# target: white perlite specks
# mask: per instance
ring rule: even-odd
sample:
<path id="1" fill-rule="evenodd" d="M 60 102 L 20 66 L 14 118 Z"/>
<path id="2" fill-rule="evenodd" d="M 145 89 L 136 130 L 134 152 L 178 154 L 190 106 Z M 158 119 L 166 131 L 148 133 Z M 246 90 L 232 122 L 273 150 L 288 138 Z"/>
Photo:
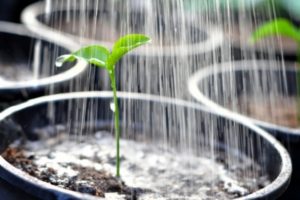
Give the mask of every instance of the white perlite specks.
<path id="1" fill-rule="evenodd" d="M 156 146 L 127 140 L 121 140 L 121 177 L 127 186 L 148 189 L 153 192 L 143 194 L 139 199 L 143 200 L 186 199 L 192 200 L 207 199 L 227 199 L 246 195 L 258 189 L 258 185 L 263 186 L 269 183 L 267 177 L 248 178 L 236 175 L 232 170 L 225 169 L 224 165 L 216 162 L 211 159 L 202 157 L 198 157 L 191 155 L 179 154 L 170 150 L 165 150 Z M 55 169 L 60 177 L 69 177 L 77 176 L 78 172 L 71 167 L 75 164 L 84 167 L 91 167 L 97 170 L 104 170 L 114 175 L 115 173 L 115 140 L 111 135 L 104 132 L 100 132 L 95 135 L 97 137 L 81 143 L 66 139 L 58 144 L 49 148 L 45 148 L 45 144 L 28 143 L 25 152 L 28 155 L 34 155 L 34 161 L 38 166 L 39 170 L 43 171 L 49 168 Z M 107 194 L 106 197 L 113 196 L 117 194 Z"/>

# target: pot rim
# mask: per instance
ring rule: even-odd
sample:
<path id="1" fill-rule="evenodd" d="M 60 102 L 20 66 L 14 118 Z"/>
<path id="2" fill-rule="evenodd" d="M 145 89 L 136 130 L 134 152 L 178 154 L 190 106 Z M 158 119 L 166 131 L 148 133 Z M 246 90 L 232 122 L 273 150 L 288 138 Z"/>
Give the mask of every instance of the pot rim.
<path id="1" fill-rule="evenodd" d="M 79 60 L 70 69 L 58 74 L 34 80 L 20 81 L 10 81 L 3 85 L 0 85 L 0 90 L 17 90 L 29 88 L 37 88 L 43 86 L 50 85 L 67 81 L 77 76 L 82 73 L 86 70 L 88 66 L 86 62 Z M 70 51 L 79 45 L 70 40 L 64 40 L 63 38 L 59 37 L 52 36 L 51 38 L 47 38 L 42 36 L 38 36 L 32 33 L 23 25 L 8 22 L 0 21 L 0 32 L 15 35 L 32 38 L 43 40 L 65 48 Z"/>
<path id="2" fill-rule="evenodd" d="M 277 130 L 283 133 L 287 133 L 294 136 L 299 137 L 300 135 L 300 129 L 291 128 L 284 126 L 279 125 L 249 117 L 233 111 L 224 107 L 213 101 L 205 95 L 200 91 L 198 86 L 199 82 L 208 77 L 214 74 L 220 73 L 238 71 L 236 70 L 244 71 L 255 70 L 259 69 L 266 70 L 273 70 L 275 71 L 283 68 L 274 67 L 271 63 L 277 64 L 281 61 L 271 60 L 238 60 L 240 61 L 235 61 L 216 64 L 203 68 L 199 70 L 190 77 L 188 81 L 188 89 L 190 93 L 194 98 L 196 100 L 212 109 L 224 114 L 231 115 L 237 118 L 241 117 L 246 120 L 250 120 L 255 124 L 265 129 L 272 131 Z M 286 62 L 281 64 L 286 67 L 285 71 L 295 71 L 295 63 L 291 62 Z M 249 64 L 253 64 L 256 66 L 249 69 Z M 264 63 L 268 63 L 267 67 Z"/>
<path id="3" fill-rule="evenodd" d="M 139 51 L 132 51 L 131 53 L 132 55 L 153 56 L 185 56 L 201 54 L 211 51 L 215 50 L 223 44 L 223 32 L 219 27 L 210 25 L 211 26 L 205 26 L 204 30 L 207 34 L 207 39 L 198 43 L 191 44 L 187 45 L 165 46 L 163 47 L 159 46 L 155 47 L 152 45 L 148 47 L 141 47 Z M 61 32 L 49 27 L 38 20 L 37 17 L 45 13 L 45 2 L 37 2 L 26 7 L 22 12 L 21 17 L 21 21 L 33 32 L 40 35 L 43 35 L 48 38 L 57 37 L 61 37 L 72 38 L 76 41 L 81 41 L 83 45 L 94 43 L 99 43 L 104 46 L 113 47 L 113 43 L 105 41 L 99 41 L 91 39 L 78 37 L 71 34 Z M 52 12 L 55 11 L 62 11 L 66 9 L 66 6 L 59 8 L 52 8 Z M 193 19 L 187 19 L 187 23 L 191 23 Z M 93 8 L 88 9 L 94 9 Z"/>
<path id="4" fill-rule="evenodd" d="M 272 181 L 272 183 L 261 189 L 253 193 L 241 198 L 237 198 L 240 200 L 247 199 L 259 198 L 263 197 L 267 194 L 275 194 L 275 196 L 279 196 L 282 192 L 277 192 L 283 188 L 287 188 L 290 180 L 292 169 L 291 160 L 289 155 L 285 148 L 272 136 L 263 130 L 257 127 L 248 121 L 234 116 L 229 115 L 227 116 L 211 110 L 197 103 L 189 102 L 184 100 L 146 94 L 136 93 L 118 92 L 118 98 L 123 99 L 129 99 L 142 100 L 160 103 L 166 103 L 178 106 L 182 106 L 199 110 L 220 116 L 221 117 L 225 117 L 229 119 L 240 123 L 250 129 L 254 131 L 272 145 L 279 155 L 281 160 L 281 170 L 276 179 Z M 21 110 L 30 107 L 48 102 L 54 102 L 63 100 L 91 98 L 112 98 L 114 94 L 110 91 L 92 91 L 90 92 L 80 92 L 56 94 L 54 95 L 40 97 L 26 101 L 26 102 L 10 107 L 0 113 L 0 121 Z M 52 191 L 57 190 L 66 194 L 72 195 L 78 198 L 82 198 L 85 196 L 80 193 L 67 190 L 50 184 L 33 177 L 14 167 L 6 161 L 0 156 L 0 166 L 4 167 L 9 172 L 23 180 L 28 181 L 38 187 Z"/>

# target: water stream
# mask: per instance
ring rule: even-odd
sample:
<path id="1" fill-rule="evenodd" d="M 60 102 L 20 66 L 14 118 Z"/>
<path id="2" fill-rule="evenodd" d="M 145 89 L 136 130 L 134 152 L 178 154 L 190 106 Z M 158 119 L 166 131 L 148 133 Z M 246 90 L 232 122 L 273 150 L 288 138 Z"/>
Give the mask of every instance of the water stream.
<path id="1" fill-rule="evenodd" d="M 273 1 L 261 6 L 254 7 L 258 1 L 239 1 L 237 8 L 227 0 L 113 0 L 45 0 L 45 8 L 44 15 L 39 16 L 39 20 L 43 23 L 67 37 L 72 38 L 82 45 L 97 43 L 111 47 L 114 41 L 119 37 L 128 33 L 141 33 L 149 35 L 153 40 L 151 44 L 137 50 L 124 58 L 117 66 L 118 90 L 160 95 L 192 100 L 187 88 L 187 79 L 196 71 L 206 66 L 210 66 L 216 71 L 223 67 L 229 68 L 230 79 L 219 79 L 218 73 L 213 76 L 217 80 L 213 86 L 207 84 L 203 91 L 211 94 L 220 104 L 229 105 L 231 109 L 236 110 L 240 108 L 239 99 L 236 90 L 240 83 L 234 72 L 236 66 L 234 60 L 251 60 L 252 71 L 246 75 L 251 79 L 241 78 L 240 81 L 250 81 L 251 101 L 257 101 L 270 102 L 270 109 L 275 110 L 278 105 L 274 99 L 287 95 L 288 91 L 286 77 L 282 75 L 280 81 L 270 72 L 264 70 L 265 76 L 259 76 L 260 71 L 258 59 L 268 60 L 266 65 L 272 65 L 271 60 L 278 60 L 277 68 L 284 69 L 283 52 L 288 47 L 294 49 L 293 45 L 289 46 L 289 42 L 277 37 L 265 40 L 254 46 L 249 45 L 248 39 L 253 29 L 263 22 L 275 18 L 277 14 Z M 193 113 L 186 113 L 180 110 L 156 110 L 159 114 L 154 118 L 158 136 L 162 141 L 169 140 L 167 134 L 171 131 L 178 133 L 171 141 L 181 140 L 179 149 L 187 149 L 188 153 L 193 153 L 191 149 L 199 149 L 193 141 L 197 122 Z M 220 134 L 224 134 L 231 147 L 247 146 L 250 155 L 254 156 L 254 148 L 258 148 L 249 143 L 247 138 L 240 139 L 238 135 L 245 130 L 232 126 L 224 127 L 224 132 L 219 134 L 215 127 L 219 122 L 211 119 L 204 119 L 203 128 L 208 132 L 202 140 L 211 144 L 210 157 L 214 160 L 215 153 L 214 144 Z M 110 90 L 110 85 L 105 71 L 90 67 L 88 74 L 83 78 L 72 84 L 71 91 L 78 90 Z M 91 119 L 101 111 L 96 103 L 92 106 L 90 101 L 77 101 L 70 108 L 77 107 L 76 111 L 69 110 L 67 116 L 72 120 L 82 122 Z M 137 112 L 134 116 L 146 120 L 151 108 L 140 108 L 136 105 L 127 105 L 131 106 L 128 112 Z M 237 157 L 228 154 L 224 157 L 228 160 L 228 164 L 233 166 L 240 161 Z M 123 113 L 124 123 L 130 123 L 132 119 L 130 113 Z M 44 51 L 37 43 L 34 49 Z M 83 127 L 79 134 L 85 136 Z M 245 174 L 255 173 L 249 169 Z M 54 70 L 50 64 L 48 69 Z M 264 95 L 267 91 L 271 95 Z M 36 63 L 41 63 L 35 58 Z M 226 63 L 225 66 L 219 63 Z"/>

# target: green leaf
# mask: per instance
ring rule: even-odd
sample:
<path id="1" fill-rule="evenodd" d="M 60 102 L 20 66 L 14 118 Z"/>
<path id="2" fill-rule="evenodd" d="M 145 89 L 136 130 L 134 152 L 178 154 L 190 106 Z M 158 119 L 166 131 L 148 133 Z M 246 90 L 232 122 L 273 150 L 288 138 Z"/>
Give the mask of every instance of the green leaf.
<path id="1" fill-rule="evenodd" d="M 130 51 L 140 46 L 150 42 L 151 40 L 150 38 L 145 35 L 141 34 L 129 34 L 121 38 L 115 43 L 111 54 L 107 62 L 108 64 L 108 66 L 113 67 L 122 57 L 123 56 Z"/>
<path id="2" fill-rule="evenodd" d="M 62 67 L 62 65 L 66 62 L 74 62 L 76 59 L 76 57 L 71 54 L 68 54 L 60 56 L 56 59 L 55 65 L 58 67 Z"/>
<path id="3" fill-rule="evenodd" d="M 108 49 L 104 47 L 96 45 L 94 45 L 90 46 L 84 47 L 77 51 L 71 54 L 59 56 L 56 60 L 56 65 L 57 67 L 61 67 L 65 62 L 72 62 L 76 60 L 76 59 L 83 60 L 91 64 L 93 64 L 99 67 L 103 67 L 106 68 L 106 62 L 108 58 L 110 53 Z"/>
<path id="4" fill-rule="evenodd" d="M 289 21 L 285 19 L 280 18 L 264 24 L 257 29 L 252 35 L 249 42 L 254 43 L 261 39 L 265 37 L 277 35 L 288 37 L 294 40 L 298 43 L 300 43 L 300 31 Z"/>
<path id="5" fill-rule="evenodd" d="M 106 67 L 106 63 L 110 53 L 108 49 L 102 46 L 96 45 L 92 45 L 90 46 L 84 47 L 77 51 L 71 54 L 74 56 L 78 59 L 82 59 L 86 61 L 91 64 L 93 64 L 99 67 Z"/>

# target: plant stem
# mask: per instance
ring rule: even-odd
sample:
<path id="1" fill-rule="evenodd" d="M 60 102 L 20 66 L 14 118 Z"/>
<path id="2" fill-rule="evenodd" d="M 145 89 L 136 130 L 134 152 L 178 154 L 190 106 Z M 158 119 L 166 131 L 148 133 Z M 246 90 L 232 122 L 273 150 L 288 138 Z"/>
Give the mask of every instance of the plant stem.
<path id="1" fill-rule="evenodd" d="M 114 70 L 111 74 L 110 72 L 111 85 L 112 91 L 113 89 L 114 108 L 114 116 L 115 124 L 114 122 L 115 128 L 115 133 L 116 151 L 116 177 L 120 177 L 120 135 L 119 118 L 119 112 L 117 96 L 117 92 L 115 76 Z"/>

